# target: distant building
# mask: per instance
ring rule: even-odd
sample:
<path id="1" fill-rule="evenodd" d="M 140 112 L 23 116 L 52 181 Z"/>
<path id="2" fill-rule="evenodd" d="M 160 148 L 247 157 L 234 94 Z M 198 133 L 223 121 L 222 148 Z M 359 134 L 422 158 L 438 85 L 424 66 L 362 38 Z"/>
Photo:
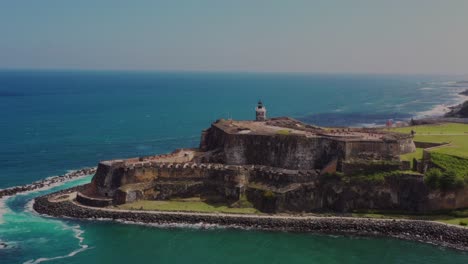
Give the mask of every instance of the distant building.
<path id="1" fill-rule="evenodd" d="M 386 127 L 391 128 L 389 127 L 393 127 L 393 121 L 394 120 L 390 119 L 388 121 L 387 119 L 386 126 Z"/>
<path id="2" fill-rule="evenodd" d="M 265 121 L 267 119 L 266 114 L 266 109 L 261 101 L 259 101 L 257 106 L 256 109 L 256 121 Z"/>

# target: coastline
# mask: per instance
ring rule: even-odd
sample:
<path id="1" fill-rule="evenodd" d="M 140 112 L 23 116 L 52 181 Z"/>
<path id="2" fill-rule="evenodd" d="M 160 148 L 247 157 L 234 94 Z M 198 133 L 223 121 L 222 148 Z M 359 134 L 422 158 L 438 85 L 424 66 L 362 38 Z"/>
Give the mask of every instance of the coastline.
<path id="1" fill-rule="evenodd" d="M 254 229 L 268 231 L 278 231 L 341 235 L 389 237 L 426 243 L 464 251 L 468 251 L 468 228 L 447 224 L 429 221 L 396 219 L 378 219 L 347 217 L 294 216 L 278 215 L 264 215 L 209 213 L 127 210 L 119 210 L 108 208 L 97 208 L 80 205 L 69 200 L 50 202 L 49 197 L 69 194 L 81 189 L 84 185 L 35 198 L 33 207 L 35 211 L 43 215 L 62 218 L 70 218 L 88 220 L 106 220 L 137 224 L 151 224 L 171 226 L 180 225 L 217 226 L 231 228 Z"/>
<path id="2" fill-rule="evenodd" d="M 440 118 L 444 118 L 444 115 L 449 112 L 452 108 L 457 106 L 468 100 L 468 95 L 464 94 L 468 89 L 467 87 L 460 87 L 461 89 L 456 91 L 456 93 L 454 93 L 454 97 L 453 102 L 441 104 L 434 105 L 431 109 L 414 113 L 413 116 L 414 119 L 427 119 Z"/>
<path id="3" fill-rule="evenodd" d="M 21 193 L 38 190 L 39 189 L 52 187 L 53 185 L 61 183 L 77 178 L 93 174 L 96 172 L 97 167 L 92 167 L 88 168 L 84 168 L 72 171 L 68 173 L 62 175 L 49 177 L 26 185 L 10 187 L 4 189 L 0 189 L 0 199 L 4 198 L 8 196 L 12 196 Z"/>

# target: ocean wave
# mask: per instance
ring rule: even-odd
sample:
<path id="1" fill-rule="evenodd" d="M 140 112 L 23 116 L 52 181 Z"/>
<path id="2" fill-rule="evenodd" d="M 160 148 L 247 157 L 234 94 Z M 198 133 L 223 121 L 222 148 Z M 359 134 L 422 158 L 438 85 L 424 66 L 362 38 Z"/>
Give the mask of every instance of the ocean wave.
<path id="1" fill-rule="evenodd" d="M 94 218 L 91 220 L 95 221 L 104 222 L 114 222 L 122 224 L 126 224 L 137 225 L 152 227 L 168 229 L 177 228 L 203 229 L 224 229 L 228 227 L 235 227 L 233 226 L 227 226 L 215 224 L 210 224 L 202 222 L 196 223 L 148 223 L 136 221 L 131 221 L 118 219 L 104 218 Z M 245 229 L 245 228 L 240 226 L 237 228 L 240 228 Z"/>
<path id="2" fill-rule="evenodd" d="M 468 96 L 460 94 L 463 90 L 458 89 L 453 93 L 453 97 L 452 102 L 451 102 L 447 104 L 438 104 L 432 107 L 431 109 L 415 113 L 415 117 L 416 119 L 420 118 L 424 118 L 439 117 L 450 111 L 450 106 L 457 105 L 462 103 L 468 100 Z"/>
<path id="3" fill-rule="evenodd" d="M 66 255 L 59 256 L 53 257 L 43 257 L 26 261 L 24 264 L 35 264 L 43 262 L 48 261 L 67 258 L 72 257 L 79 253 L 89 249 L 89 246 L 83 243 L 84 242 L 84 238 L 82 235 L 84 232 L 79 225 L 69 226 L 66 225 L 62 222 L 61 223 L 65 225 L 64 229 L 65 230 L 72 230 L 74 234 L 74 239 L 75 237 L 78 241 L 79 248 L 75 250 L 72 251 Z"/>
<path id="4" fill-rule="evenodd" d="M 428 110 L 419 112 L 415 114 L 415 118 L 417 119 L 422 118 L 426 118 L 443 116 L 446 113 L 450 111 L 449 106 L 448 106 L 444 104 L 442 105 L 437 105 L 432 108 Z"/>
<path id="5" fill-rule="evenodd" d="M 26 261 L 25 264 L 35 264 L 43 262 L 71 257 L 90 248 L 87 244 L 84 244 L 84 238 L 82 235 L 84 234 L 84 230 L 82 230 L 80 225 L 69 225 L 60 220 L 59 222 L 62 226 L 62 230 L 71 230 L 73 233 L 73 237 L 78 240 L 78 244 L 79 248 L 72 251 L 66 255 L 59 256 L 53 257 L 43 257 Z M 25 212 L 27 212 L 38 215 L 33 209 L 34 199 L 30 200 L 25 206 Z"/>
<path id="6" fill-rule="evenodd" d="M 4 222 L 3 217 L 6 213 L 10 212 L 9 211 L 6 205 L 6 200 L 10 198 L 10 196 L 6 196 L 1 198 L 0 199 L 0 224 L 3 224 Z"/>
<path id="7" fill-rule="evenodd" d="M 4 215 L 12 212 L 7 205 L 7 201 L 17 196 L 23 196 L 43 191 L 46 191 L 53 188 L 59 187 L 73 181 L 79 180 L 90 175 L 84 175 L 71 178 L 66 178 L 62 181 L 50 183 L 48 181 L 56 178 L 58 176 L 51 176 L 44 179 L 34 183 L 45 182 L 48 184 L 47 185 L 31 190 L 20 192 L 13 195 L 3 196 L 0 200 L 0 224 L 5 224 Z M 89 247 L 83 243 L 84 238 L 82 236 L 83 231 L 77 226 L 69 227 L 65 225 L 65 223 L 59 221 L 59 223 L 64 224 L 66 229 L 72 229 L 74 233 L 74 237 L 78 239 L 80 248 L 69 253 L 68 255 L 55 258 L 40 258 L 36 260 L 31 260 L 24 263 L 38 263 L 54 259 L 74 256 L 78 253 L 83 251 Z M 30 199 L 26 204 L 23 212 L 28 213 L 35 215 L 39 215 L 33 209 L 34 199 Z M 8 247 L 11 247 L 12 244 L 17 244 L 22 243 L 19 241 L 8 241 Z M 79 170 L 71 170 L 66 174 L 72 173 Z M 2 241 L 0 242 L 7 243 Z"/>
<path id="8" fill-rule="evenodd" d="M 133 224 L 147 226 L 161 228 L 180 228 L 201 229 L 223 229 L 227 227 L 223 226 L 216 224 L 209 224 L 201 222 L 193 224 L 191 223 L 148 223 L 132 221 L 118 220 L 116 220 L 116 222 L 124 224 Z"/>

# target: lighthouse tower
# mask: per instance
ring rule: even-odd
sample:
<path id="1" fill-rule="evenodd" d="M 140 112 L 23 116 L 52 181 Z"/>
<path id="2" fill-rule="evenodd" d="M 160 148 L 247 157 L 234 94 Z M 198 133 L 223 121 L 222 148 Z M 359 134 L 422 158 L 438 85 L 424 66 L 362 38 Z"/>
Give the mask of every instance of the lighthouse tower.
<path id="1" fill-rule="evenodd" d="M 259 101 L 257 106 L 256 109 L 256 121 L 265 121 L 266 119 L 266 109 L 261 101 Z"/>

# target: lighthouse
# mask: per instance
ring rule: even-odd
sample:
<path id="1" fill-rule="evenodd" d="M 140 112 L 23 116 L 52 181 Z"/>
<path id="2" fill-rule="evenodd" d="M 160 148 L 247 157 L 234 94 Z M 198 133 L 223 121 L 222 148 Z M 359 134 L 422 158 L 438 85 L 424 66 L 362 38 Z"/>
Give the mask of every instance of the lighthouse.
<path id="1" fill-rule="evenodd" d="M 266 109 L 261 101 L 259 100 L 258 104 L 255 110 L 256 110 L 256 121 L 265 121 L 266 119 Z"/>

